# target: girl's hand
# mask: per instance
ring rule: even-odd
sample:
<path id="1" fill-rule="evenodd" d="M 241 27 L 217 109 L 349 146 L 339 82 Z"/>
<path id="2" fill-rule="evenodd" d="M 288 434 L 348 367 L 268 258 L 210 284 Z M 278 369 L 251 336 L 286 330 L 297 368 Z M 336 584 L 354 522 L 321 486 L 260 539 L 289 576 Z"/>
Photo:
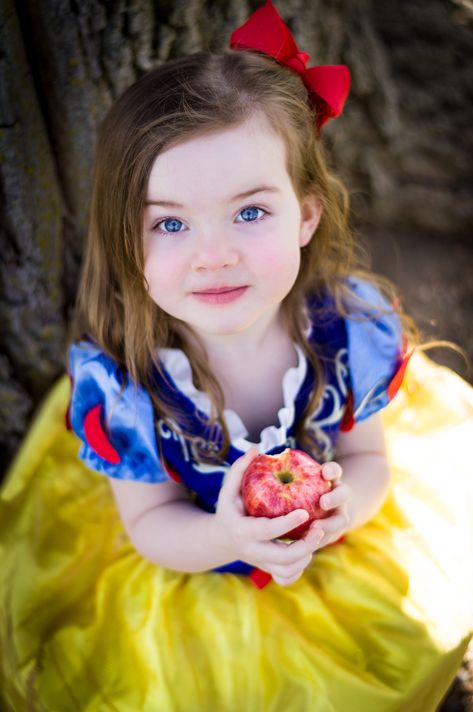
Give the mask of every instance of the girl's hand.
<path id="1" fill-rule="evenodd" d="M 322 465 L 322 475 L 327 480 L 331 480 L 333 484 L 333 489 L 328 493 L 322 496 L 320 500 L 320 505 L 325 511 L 333 510 L 333 512 L 329 517 L 313 522 L 310 528 L 320 531 L 322 535 L 318 548 L 321 548 L 336 541 L 349 530 L 350 524 L 346 506 L 352 495 L 352 488 L 341 481 L 342 475 L 342 467 L 336 462 L 332 461 Z"/>
<path id="2" fill-rule="evenodd" d="M 289 544 L 276 540 L 309 518 L 307 512 L 302 509 L 295 510 L 286 515 L 274 518 L 252 517 L 246 514 L 240 490 L 242 475 L 250 463 L 258 454 L 257 449 L 253 446 L 246 454 L 234 462 L 225 478 L 220 492 L 213 523 L 215 540 L 225 552 L 229 561 L 240 560 L 268 572 L 276 583 L 287 585 L 297 580 L 311 561 L 313 552 L 317 549 L 323 535 L 321 531 L 310 529 L 303 538 Z"/>

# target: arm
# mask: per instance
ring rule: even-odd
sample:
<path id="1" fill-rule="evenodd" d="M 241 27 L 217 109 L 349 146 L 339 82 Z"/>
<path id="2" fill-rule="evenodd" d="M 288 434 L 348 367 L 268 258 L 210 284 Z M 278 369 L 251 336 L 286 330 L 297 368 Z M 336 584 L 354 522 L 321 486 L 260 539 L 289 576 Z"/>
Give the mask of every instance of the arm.
<path id="1" fill-rule="evenodd" d="M 343 534 L 362 525 L 372 519 L 382 505 L 387 495 L 390 479 L 390 472 L 387 460 L 381 415 L 378 413 L 355 425 L 348 433 L 340 433 L 337 443 L 336 454 L 336 462 L 325 465 L 323 469 L 325 477 L 337 481 L 334 490 L 321 498 L 321 506 L 325 509 L 335 508 L 333 515 L 319 522 L 325 533 L 322 546 L 335 541 Z"/>
<path id="2" fill-rule="evenodd" d="M 387 495 L 390 479 L 390 472 L 387 460 L 382 420 L 378 413 L 355 425 L 352 430 L 346 433 L 341 433 L 337 445 L 337 453 L 338 461 L 343 470 L 343 481 L 352 488 L 352 496 L 347 506 L 349 529 L 357 528 L 371 519 L 381 507 Z"/>
<path id="3" fill-rule="evenodd" d="M 210 569 L 228 563 L 225 557 L 211 545 L 211 523 L 212 515 L 196 507 L 183 487 L 171 481 L 157 484 L 137 483 L 131 481 L 109 480 L 125 528 L 134 547 L 144 558 L 172 569 L 189 572 Z"/>
<path id="4" fill-rule="evenodd" d="M 189 572 L 205 571 L 234 561 L 240 560 L 269 572 L 278 583 L 287 584 L 298 578 L 311 559 L 312 553 L 321 537 L 320 533 L 311 531 L 302 539 L 289 546 L 274 539 L 282 536 L 307 518 L 305 510 L 296 510 L 284 516 L 271 519 L 250 517 L 245 514 L 240 492 L 241 478 L 246 467 L 257 454 L 256 448 L 251 448 L 245 455 L 235 461 L 226 476 L 220 492 L 215 515 L 201 510 L 190 500 L 184 488 L 173 482 L 154 484 L 141 483 L 111 479 L 110 483 L 125 528 L 136 550 L 145 558 L 152 562 L 178 571 Z"/>

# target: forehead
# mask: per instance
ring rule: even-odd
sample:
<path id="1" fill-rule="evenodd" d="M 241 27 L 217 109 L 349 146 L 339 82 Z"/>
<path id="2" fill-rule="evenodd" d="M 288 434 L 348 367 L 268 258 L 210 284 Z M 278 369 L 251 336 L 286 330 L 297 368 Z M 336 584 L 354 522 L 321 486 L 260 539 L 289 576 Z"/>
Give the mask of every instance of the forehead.
<path id="1" fill-rule="evenodd" d="M 285 184 L 289 179 L 286 167 L 286 146 L 281 136 L 274 131 L 269 122 L 264 116 L 258 115 L 237 126 L 193 137 L 170 147 L 158 155 L 151 170 L 146 199 L 182 197 L 184 193 L 190 197 L 214 192 L 215 197 L 235 194 L 245 189 L 246 183 L 259 184 L 280 182 Z"/>

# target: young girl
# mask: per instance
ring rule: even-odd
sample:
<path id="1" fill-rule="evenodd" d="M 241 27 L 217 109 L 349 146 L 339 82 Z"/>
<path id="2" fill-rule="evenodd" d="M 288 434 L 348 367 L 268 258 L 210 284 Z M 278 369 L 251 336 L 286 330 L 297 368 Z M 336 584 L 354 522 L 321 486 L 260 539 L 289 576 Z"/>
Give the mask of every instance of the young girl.
<path id="1" fill-rule="evenodd" d="M 400 387 L 412 349 L 406 341 L 415 334 L 386 283 L 359 269 L 347 221 L 348 203 L 345 190 L 327 168 L 320 134 L 325 121 L 341 113 L 350 80 L 346 67 L 306 68 L 307 55 L 300 51 L 269 1 L 232 35 L 230 50 L 176 59 L 144 76 L 121 96 L 106 116 L 98 141 L 88 241 L 68 359 L 68 373 L 51 392 L 13 466 L 2 492 L 1 644 L 4 710 L 244 711 L 435 711 L 459 668 L 472 630 L 472 480 L 464 443 L 473 436 L 471 389 L 452 373 L 415 354 L 396 400 L 381 414 Z M 334 489 L 321 500 L 328 517 L 313 524 L 302 539 L 288 545 L 281 537 L 308 517 L 303 509 L 272 519 L 247 517 L 240 493 L 242 473 L 258 453 L 278 454 L 288 447 L 302 449 L 320 462 Z"/>

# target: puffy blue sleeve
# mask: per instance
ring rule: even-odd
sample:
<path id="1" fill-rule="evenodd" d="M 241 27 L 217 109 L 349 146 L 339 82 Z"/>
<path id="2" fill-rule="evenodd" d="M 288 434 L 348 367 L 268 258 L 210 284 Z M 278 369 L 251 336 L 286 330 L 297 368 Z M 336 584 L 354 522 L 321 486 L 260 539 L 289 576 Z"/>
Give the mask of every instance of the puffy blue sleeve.
<path id="1" fill-rule="evenodd" d="M 359 297 L 362 301 L 356 300 L 350 317 L 346 319 L 346 329 L 349 373 L 351 385 L 352 409 L 352 424 L 363 420 L 386 406 L 394 396 L 402 380 L 402 376 L 409 357 L 404 357 L 404 342 L 402 329 L 399 317 L 377 288 L 372 284 L 352 278 L 349 283 L 355 297 Z"/>
<path id="2" fill-rule="evenodd" d="M 150 396 L 143 387 L 136 388 L 127 376 L 125 388 L 121 394 L 121 380 L 118 365 L 93 343 L 82 341 L 71 346 L 68 355 L 69 374 L 71 379 L 71 396 L 68 414 L 70 427 L 83 443 L 78 455 L 89 468 L 113 478 L 152 483 L 157 483 L 170 480 L 159 459 L 154 424 L 154 414 Z"/>

